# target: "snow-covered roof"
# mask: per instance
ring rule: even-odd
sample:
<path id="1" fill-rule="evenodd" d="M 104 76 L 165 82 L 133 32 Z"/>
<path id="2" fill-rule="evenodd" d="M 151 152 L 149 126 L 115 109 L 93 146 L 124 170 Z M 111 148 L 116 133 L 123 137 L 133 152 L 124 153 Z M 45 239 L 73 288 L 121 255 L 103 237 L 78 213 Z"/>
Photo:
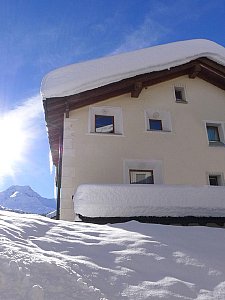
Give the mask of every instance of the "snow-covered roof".
<path id="1" fill-rule="evenodd" d="M 225 66 L 225 48 L 212 41 L 200 39 L 196 39 L 194 40 L 190 40 L 177 42 L 156 46 L 135 51 L 88 61 L 70 65 L 52 71 L 45 76 L 42 82 L 41 89 L 41 93 L 44 99 L 55 97 L 62 97 L 72 95 L 106 85 L 115 82 L 138 75 L 155 71 L 160 71 L 184 64 L 201 57 L 206 57 L 224 66 Z"/>

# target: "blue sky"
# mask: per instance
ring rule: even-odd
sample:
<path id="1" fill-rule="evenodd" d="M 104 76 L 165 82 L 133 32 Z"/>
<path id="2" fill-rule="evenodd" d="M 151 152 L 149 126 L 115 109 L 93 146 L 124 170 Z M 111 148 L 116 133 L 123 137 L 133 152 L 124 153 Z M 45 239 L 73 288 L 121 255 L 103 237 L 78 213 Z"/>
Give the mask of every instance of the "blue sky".
<path id="1" fill-rule="evenodd" d="M 53 69 L 69 64 L 108 55 L 175 41 L 198 38 L 210 39 L 225 46 L 225 0 L 69 0 L 0 0 L 0 40 L 1 44 L 0 53 L 0 120 L 6 117 L 9 122 L 2 126 L 4 133 L 8 131 L 6 124 L 13 122 L 25 132 L 23 147 L 19 156 L 10 163 L 3 159 L 4 154 L 0 160 L 0 192 L 12 184 L 29 185 L 43 196 L 53 197 L 54 185 L 54 176 L 50 174 L 48 141 L 46 133 L 43 113 L 39 93 L 41 81 L 44 75 Z M 19 146 L 19 141 L 14 137 L 16 130 L 7 134 L 9 147 L 16 151 Z M 6 145 L 4 138 L 0 130 L 1 145 Z M 7 167 L 2 172 L 4 162 Z"/>

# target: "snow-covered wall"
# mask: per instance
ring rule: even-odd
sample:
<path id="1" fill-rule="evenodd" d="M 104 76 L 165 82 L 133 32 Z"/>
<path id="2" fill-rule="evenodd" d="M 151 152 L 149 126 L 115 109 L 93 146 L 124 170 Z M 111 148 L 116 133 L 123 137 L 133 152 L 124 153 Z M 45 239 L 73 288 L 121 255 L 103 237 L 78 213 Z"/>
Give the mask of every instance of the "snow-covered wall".
<path id="1" fill-rule="evenodd" d="M 47 74 L 42 81 L 41 89 L 41 93 L 44 99 L 46 98 L 67 96 L 75 94 L 128 78 L 145 73 L 167 69 L 184 64 L 200 57 L 206 57 L 220 64 L 225 66 L 225 48 L 209 40 L 195 39 L 197 40 L 182 41 L 143 49 L 118 55 L 110 56 L 85 62 L 74 64 L 54 70 Z"/>
<path id="2" fill-rule="evenodd" d="M 70 221 L 74 220 L 72 197 L 74 191 L 79 185 L 88 183 L 92 184 L 129 184 L 129 169 L 144 170 L 153 170 L 155 184 L 174 184 L 203 186 L 208 184 L 208 174 L 220 175 L 224 179 L 225 171 L 225 148 L 221 143 L 221 146 L 209 146 L 205 122 L 224 124 L 220 127 L 225 129 L 225 92 L 211 84 L 199 78 L 191 79 L 187 76 L 183 76 L 153 86 L 143 90 L 138 99 L 134 99 L 128 95 L 123 95 L 101 102 L 89 107 L 87 106 L 70 112 L 70 117 L 64 119 L 64 142 L 62 177 L 61 207 L 60 212 L 61 218 Z M 114 111 L 118 106 L 121 110 L 122 135 L 94 133 L 90 130 L 92 111 L 97 112 L 109 109 Z M 164 117 L 170 115 L 171 131 L 151 131 L 146 129 L 147 119 L 156 113 L 164 121 Z M 187 104 L 176 103 L 174 90 L 176 86 L 185 88 Z"/>
<path id="3" fill-rule="evenodd" d="M 177 185 L 80 185 L 75 193 L 74 204 L 75 213 L 78 214 L 89 217 L 123 217 L 146 216 L 166 216 L 177 217 L 188 216 L 225 217 L 225 187 L 219 187 L 205 186 L 201 187 Z"/>

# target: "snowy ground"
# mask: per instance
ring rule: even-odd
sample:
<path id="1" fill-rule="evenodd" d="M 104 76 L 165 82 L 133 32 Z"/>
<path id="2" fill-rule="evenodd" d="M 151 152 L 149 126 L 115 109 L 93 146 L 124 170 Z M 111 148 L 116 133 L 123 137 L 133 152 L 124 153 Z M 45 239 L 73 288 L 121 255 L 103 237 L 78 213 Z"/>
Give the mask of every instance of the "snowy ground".
<path id="1" fill-rule="evenodd" d="M 0 252 L 0 300 L 23 300 L 54 300 L 82 299 L 89 300 L 101 299 L 107 300 L 138 299 L 195 299 L 202 300 L 225 299 L 225 230 L 217 228 L 195 227 L 178 227 L 138 223 L 134 221 L 122 224 L 106 225 L 98 225 L 51 220 L 43 217 L 32 215 L 23 215 L 7 212 L 0 212 L 0 231 L 1 235 Z"/>

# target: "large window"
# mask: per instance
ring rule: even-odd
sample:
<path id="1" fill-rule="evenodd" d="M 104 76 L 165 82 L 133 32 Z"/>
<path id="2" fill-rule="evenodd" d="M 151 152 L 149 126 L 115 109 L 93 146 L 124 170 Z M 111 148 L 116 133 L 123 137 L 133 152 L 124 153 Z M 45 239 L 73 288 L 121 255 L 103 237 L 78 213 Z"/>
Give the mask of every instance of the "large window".
<path id="1" fill-rule="evenodd" d="M 96 115 L 95 116 L 95 132 L 98 133 L 114 133 L 114 116 Z"/>
<path id="2" fill-rule="evenodd" d="M 133 169 L 129 170 L 130 179 L 130 183 L 133 184 L 154 184 L 153 171 L 151 170 L 131 170 Z"/>
<path id="3" fill-rule="evenodd" d="M 122 109 L 118 107 L 111 107 L 106 106 L 102 107 L 91 107 L 89 111 L 89 131 L 90 133 L 101 134 L 122 135 L 123 134 L 122 113 Z"/>

